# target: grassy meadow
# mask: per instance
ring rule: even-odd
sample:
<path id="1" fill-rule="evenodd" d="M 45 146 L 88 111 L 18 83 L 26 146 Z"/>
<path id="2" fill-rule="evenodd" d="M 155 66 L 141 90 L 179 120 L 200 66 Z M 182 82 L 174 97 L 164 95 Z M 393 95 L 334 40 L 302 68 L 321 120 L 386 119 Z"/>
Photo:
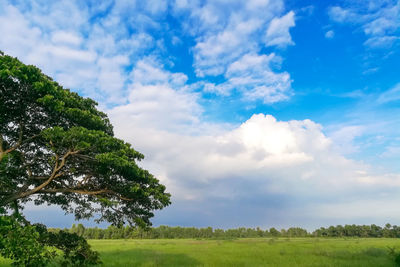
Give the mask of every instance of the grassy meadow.
<path id="1" fill-rule="evenodd" d="M 89 240 L 92 247 L 100 253 L 104 266 L 347 266 L 351 267 L 358 266 L 362 267 L 373 266 L 395 266 L 390 256 L 388 247 L 395 247 L 400 250 L 400 240 L 396 239 L 374 238 L 333 239 L 323 238 L 282 238 L 276 239 L 262 238 L 254 239 L 214 240 L 179 239 L 137 239 L 115 240 Z M 0 266 L 9 266 L 10 262 L 0 258 Z"/>

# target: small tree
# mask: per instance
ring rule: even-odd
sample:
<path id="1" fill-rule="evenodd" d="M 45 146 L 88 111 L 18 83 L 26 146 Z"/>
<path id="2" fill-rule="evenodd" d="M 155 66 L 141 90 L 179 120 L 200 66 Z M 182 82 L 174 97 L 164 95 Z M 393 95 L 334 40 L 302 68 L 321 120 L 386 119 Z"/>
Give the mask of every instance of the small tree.
<path id="1" fill-rule="evenodd" d="M 170 204 L 170 195 L 165 192 L 165 187 L 151 174 L 137 165 L 137 161 L 143 160 L 143 155 L 132 148 L 130 144 L 114 137 L 112 126 L 104 113 L 96 109 L 96 102 L 65 89 L 34 66 L 25 65 L 15 58 L 0 53 L 0 212 L 5 214 L 6 210 L 12 210 L 22 226 L 29 224 L 21 219 L 20 210 L 23 204 L 32 200 L 36 205 L 49 204 L 59 205 L 66 213 L 73 213 L 76 219 L 90 218 L 97 215 L 96 221 L 106 221 L 119 226 L 125 223 L 142 226 L 148 226 L 154 210 L 161 209 Z"/>

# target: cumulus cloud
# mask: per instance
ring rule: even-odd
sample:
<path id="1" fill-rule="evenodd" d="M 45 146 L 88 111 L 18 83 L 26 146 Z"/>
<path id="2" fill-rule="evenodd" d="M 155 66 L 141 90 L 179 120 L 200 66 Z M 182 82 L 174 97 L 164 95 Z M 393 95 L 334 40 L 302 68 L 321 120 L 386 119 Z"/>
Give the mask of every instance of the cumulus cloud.
<path id="1" fill-rule="evenodd" d="M 392 174 L 374 174 L 370 167 L 362 163 L 347 159 L 336 150 L 331 139 L 322 132 L 322 126 L 310 120 L 296 121 L 277 121 L 272 115 L 256 114 L 240 125 L 215 134 L 212 129 L 199 135 L 178 134 L 168 131 L 155 131 L 133 119 L 123 121 L 111 113 L 117 134 L 130 142 L 149 157 L 142 164 L 156 174 L 167 186 L 173 196 L 174 205 L 170 208 L 170 214 L 186 213 L 179 218 L 187 216 L 196 217 L 201 223 L 214 225 L 222 221 L 222 217 L 247 216 L 246 225 L 259 225 L 260 217 L 269 220 L 276 217 L 288 219 L 293 216 L 302 221 L 301 212 L 311 213 L 318 210 L 323 206 L 329 206 L 336 199 L 351 199 L 360 201 L 377 192 L 391 194 L 392 189 L 400 187 L 400 176 Z M 291 215 L 278 214 L 280 209 L 293 210 Z M 336 211 L 338 216 L 348 213 L 351 206 L 343 212 Z M 368 217 L 373 215 L 366 209 L 361 215 Z M 258 212 L 251 215 L 247 213 L 247 207 Z M 160 216 L 168 221 L 172 218 L 165 214 Z M 232 226 L 229 221 L 224 221 L 222 226 Z M 207 219 L 200 218 L 207 211 Z M 187 205 L 193 206 L 193 209 L 187 209 Z M 326 213 L 321 213 L 320 219 L 324 217 Z M 218 206 L 216 202 L 225 204 Z"/>
<path id="2" fill-rule="evenodd" d="M 187 79 L 186 75 L 182 73 L 172 73 L 163 69 L 163 65 L 150 56 L 137 62 L 130 75 L 132 82 L 128 86 L 128 99 L 126 104 L 117 106 L 109 111 L 110 116 L 114 117 L 116 124 L 122 124 L 124 128 L 130 127 L 124 122 L 129 121 L 147 128 L 157 130 L 179 132 L 180 130 L 187 129 L 199 122 L 198 118 L 202 112 L 202 108 L 198 103 L 198 94 L 192 92 L 186 83 Z"/>
<path id="3" fill-rule="evenodd" d="M 324 205 L 328 207 L 338 199 L 362 201 L 374 193 L 392 194 L 399 185 L 398 175 L 377 173 L 368 165 L 346 158 L 336 144 L 341 138 L 343 146 L 350 147 L 352 140 L 343 136 L 358 137 L 359 128 L 346 128 L 331 137 L 326 136 L 321 125 L 310 120 L 280 121 L 270 115 L 256 114 L 238 124 L 212 123 L 204 118 L 201 94 L 205 91 L 228 96 L 235 92 L 247 101 L 262 101 L 267 104 L 287 100 L 292 93 L 290 74 L 281 68 L 280 48 L 294 44 L 289 31 L 296 24 L 294 11 L 285 11 L 282 1 L 253 0 L 249 1 L 196 1 L 176 0 L 172 7 L 167 1 L 157 2 L 106 1 L 92 5 L 71 1 L 59 1 L 44 6 L 38 1 L 12 3 L 1 0 L 0 33 L 8 38 L 0 38 L 1 49 L 27 63 L 37 65 L 62 84 L 99 101 L 110 117 L 115 128 L 116 135 L 131 143 L 147 157 L 141 164 L 159 178 L 173 195 L 173 206 L 158 215 L 162 223 L 195 225 L 250 226 L 286 221 L 301 221 L 302 216 L 316 211 Z M 396 36 L 390 18 L 375 21 L 379 17 L 360 20 L 354 18 L 360 12 L 336 7 L 330 9 L 340 23 L 353 22 L 363 26 L 368 37 L 377 44 L 390 36 Z M 161 57 L 166 50 L 166 39 L 177 45 L 190 37 L 194 46 L 188 49 L 193 57 L 193 73 L 173 71 L 173 64 L 168 56 Z M 161 20 L 169 15 L 181 20 L 183 32 L 165 33 L 169 26 Z M 396 101 L 398 90 L 394 89 L 378 98 L 381 103 Z M 380 9 L 371 7 L 369 13 L 380 14 Z M 260 53 L 265 47 L 276 52 Z M 201 80 L 200 76 L 216 78 Z M 371 215 L 366 209 L 362 214 Z"/>
<path id="4" fill-rule="evenodd" d="M 193 225 L 194 220 L 196 226 L 217 225 L 221 227 L 249 226 L 278 224 L 282 226 L 293 221 L 310 225 L 311 221 L 331 220 L 330 215 L 319 210 L 331 207 L 335 203 L 343 206 L 345 201 L 358 203 L 369 199 L 371 194 L 386 194 L 385 198 L 393 194 L 393 188 L 400 188 L 400 176 L 395 174 L 376 173 L 369 165 L 346 158 L 343 149 L 337 149 L 337 145 L 350 146 L 353 138 L 361 134 L 364 128 L 358 126 L 348 127 L 328 137 L 324 134 L 322 126 L 310 120 L 279 121 L 271 115 L 258 114 L 239 125 L 230 125 L 210 124 L 202 119 L 202 109 L 198 104 L 197 94 L 190 89 L 186 79 L 182 74 L 167 71 L 151 57 L 137 64 L 131 74 L 134 78 L 130 87 L 131 92 L 128 104 L 108 110 L 117 135 L 132 143 L 134 147 L 146 155 L 146 159 L 140 164 L 152 172 L 166 185 L 173 197 L 173 205 L 158 214 L 155 223 L 166 223 L 184 225 Z M 358 209 L 360 205 L 349 205 L 342 211 L 334 209 L 338 218 L 343 218 L 353 209 Z M 229 69 L 229 73 L 243 72 L 248 69 L 242 64 L 234 64 Z M 375 218 L 369 209 L 364 209 L 356 218 Z M 267 59 L 249 56 L 246 60 L 250 63 Z M 155 73 L 154 79 L 148 79 L 148 73 Z M 390 216 L 391 208 L 381 213 Z M 376 205 L 383 198 L 377 197 Z"/>

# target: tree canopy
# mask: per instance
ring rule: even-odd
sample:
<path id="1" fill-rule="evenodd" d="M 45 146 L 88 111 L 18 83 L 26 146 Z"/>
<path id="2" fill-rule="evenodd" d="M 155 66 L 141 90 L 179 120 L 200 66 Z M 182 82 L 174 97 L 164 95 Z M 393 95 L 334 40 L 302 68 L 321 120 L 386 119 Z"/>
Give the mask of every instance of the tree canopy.
<path id="1" fill-rule="evenodd" d="M 60 205 L 66 212 L 74 213 L 77 219 L 92 217 L 95 214 L 100 214 L 99 221 L 107 221 L 118 225 L 128 222 L 132 224 L 150 224 L 149 220 L 153 215 L 152 211 L 163 208 L 170 203 L 169 196 L 165 191 L 165 187 L 151 174 L 137 165 L 137 161 L 143 159 L 143 155 L 132 148 L 130 144 L 114 137 L 112 126 L 106 114 L 96 109 L 97 103 L 89 98 L 84 98 L 66 89 L 41 72 L 37 67 L 25 65 L 15 58 L 1 54 L 0 60 L 0 202 L 2 207 L 9 208 L 17 201 L 21 204 L 33 199 L 37 206 L 44 203 Z"/>
<path id="2" fill-rule="evenodd" d="M 32 201 L 37 205 L 48 204 L 58 205 L 68 213 L 73 213 L 77 219 L 96 217 L 96 221 L 107 221 L 114 225 L 121 225 L 128 223 L 133 225 L 148 226 L 154 210 L 161 209 L 170 204 L 170 197 L 165 188 L 152 174 L 138 166 L 138 161 L 143 160 L 143 155 L 132 148 L 130 144 L 114 137 L 112 126 L 106 114 L 96 109 L 97 103 L 91 99 L 82 97 L 60 85 L 44 74 L 37 67 L 24 64 L 17 59 L 0 52 L 0 213 L 5 214 L 7 210 L 14 210 L 17 214 L 25 202 Z"/>

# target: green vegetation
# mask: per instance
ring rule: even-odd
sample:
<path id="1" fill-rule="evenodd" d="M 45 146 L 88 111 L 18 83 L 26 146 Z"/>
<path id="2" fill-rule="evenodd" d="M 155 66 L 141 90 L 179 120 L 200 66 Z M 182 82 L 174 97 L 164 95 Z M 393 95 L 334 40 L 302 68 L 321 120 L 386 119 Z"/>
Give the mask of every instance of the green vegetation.
<path id="1" fill-rule="evenodd" d="M 400 247 L 400 241 L 396 239 L 376 238 L 355 238 L 349 239 L 333 238 L 258 238 L 256 239 L 210 240 L 192 239 L 122 240 L 89 240 L 90 245 L 99 253 L 104 266 L 350 266 L 370 267 L 385 266 L 395 266 L 394 261 L 389 248 Z M 7 266 L 7 262 L 0 260 L 0 266 Z"/>
<path id="2" fill-rule="evenodd" d="M 400 238 L 400 227 L 394 225 L 386 224 L 383 228 L 374 224 L 370 225 L 339 225 L 326 228 L 322 227 L 312 232 L 306 230 L 299 227 L 292 227 L 288 229 L 282 229 L 279 231 L 274 228 L 264 230 L 260 228 L 246 228 L 242 227 L 234 229 L 214 229 L 211 227 L 204 228 L 186 227 L 178 227 L 162 226 L 143 229 L 143 228 L 127 226 L 121 227 L 110 226 L 106 229 L 96 228 L 85 228 L 82 224 L 74 225 L 69 229 L 63 230 L 81 236 L 88 239 L 143 239 L 160 239 L 199 238 L 229 239 L 236 238 L 282 237 L 351 237 Z M 50 229 L 55 232 L 61 231 L 61 229 Z"/>
<path id="3" fill-rule="evenodd" d="M 26 65 L 15 58 L 5 55 L 0 50 L 0 255 L 14 260 L 14 265 L 25 266 L 42 266 L 56 258 L 55 247 L 63 252 L 65 264 L 81 266 L 98 263 L 97 253 L 93 252 L 83 237 L 64 231 L 49 232 L 44 225 L 31 225 L 22 214 L 23 204 L 31 201 L 36 205 L 57 205 L 67 213 L 73 213 L 77 220 L 97 216 L 96 221 L 106 221 L 114 225 L 123 225 L 127 223 L 144 227 L 151 225 L 150 218 L 154 216 L 153 212 L 170 204 L 170 195 L 165 192 L 166 188 L 152 174 L 136 165 L 144 156 L 132 148 L 130 144 L 114 137 L 112 127 L 107 116 L 96 108 L 97 103 L 91 99 L 82 97 L 64 88 L 34 66 Z"/>
<path id="4" fill-rule="evenodd" d="M 127 223 L 145 226 L 150 225 L 149 219 L 154 216 L 153 210 L 161 209 L 169 204 L 170 195 L 165 192 L 165 187 L 152 174 L 136 165 L 144 156 L 132 148 L 130 144 L 114 137 L 112 128 L 107 115 L 96 109 L 97 103 L 91 99 L 82 97 L 66 89 L 41 72 L 38 68 L 21 63 L 18 59 L 0 53 L 0 210 L 9 209 L 19 213 L 20 205 L 34 199 L 34 204 L 38 205 L 49 204 L 58 205 L 66 212 L 75 214 L 76 219 L 89 218 L 95 215 L 99 216 L 98 221 L 107 221 L 115 225 Z"/>

